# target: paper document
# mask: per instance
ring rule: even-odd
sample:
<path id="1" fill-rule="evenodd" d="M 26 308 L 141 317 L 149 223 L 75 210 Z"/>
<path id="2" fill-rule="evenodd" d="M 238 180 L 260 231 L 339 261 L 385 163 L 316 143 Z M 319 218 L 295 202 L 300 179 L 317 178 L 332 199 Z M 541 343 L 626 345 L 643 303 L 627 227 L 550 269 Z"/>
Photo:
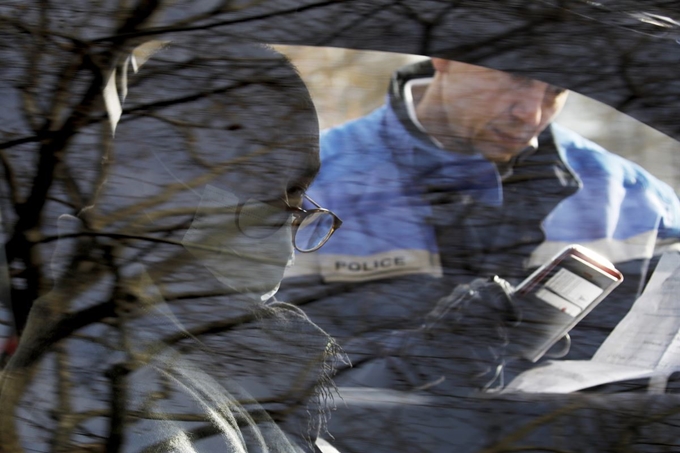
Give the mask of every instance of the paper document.
<path id="1" fill-rule="evenodd" d="M 612 382 L 648 377 L 654 374 L 654 370 L 648 370 L 632 367 L 589 361 L 550 361 L 518 375 L 506 388 L 505 392 L 550 393 L 568 393 Z"/>
<path id="2" fill-rule="evenodd" d="M 616 327 L 598 350 L 590 361 L 551 361 L 520 374 L 506 388 L 507 392 L 518 391 L 536 393 L 568 393 L 595 386 L 618 381 L 655 376 L 666 376 L 680 369 L 680 250 L 671 250 L 663 255 L 643 294 L 637 300 L 627 315 Z"/>
<path id="3" fill-rule="evenodd" d="M 674 370 L 680 363 L 680 339 L 678 335 L 680 328 L 680 252 L 670 252 L 663 255 L 653 276 L 643 294 L 635 303 L 627 315 L 616 327 L 593 357 L 592 361 L 645 368 Z"/>

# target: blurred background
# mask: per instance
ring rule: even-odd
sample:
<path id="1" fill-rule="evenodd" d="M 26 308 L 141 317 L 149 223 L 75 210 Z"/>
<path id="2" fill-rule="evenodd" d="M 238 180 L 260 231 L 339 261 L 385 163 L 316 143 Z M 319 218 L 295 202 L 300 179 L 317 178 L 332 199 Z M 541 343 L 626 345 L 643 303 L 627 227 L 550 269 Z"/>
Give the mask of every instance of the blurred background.
<path id="1" fill-rule="evenodd" d="M 392 71 L 402 66 L 426 58 L 422 56 L 326 47 L 286 46 L 276 46 L 279 50 L 287 55 L 298 68 L 311 92 L 317 108 L 322 128 L 328 128 L 362 116 L 380 106 L 384 101 Z M 606 105 L 573 92 L 557 122 L 598 143 L 608 150 L 634 161 L 673 187 L 676 193 L 680 193 L 680 143 L 648 126 Z"/>

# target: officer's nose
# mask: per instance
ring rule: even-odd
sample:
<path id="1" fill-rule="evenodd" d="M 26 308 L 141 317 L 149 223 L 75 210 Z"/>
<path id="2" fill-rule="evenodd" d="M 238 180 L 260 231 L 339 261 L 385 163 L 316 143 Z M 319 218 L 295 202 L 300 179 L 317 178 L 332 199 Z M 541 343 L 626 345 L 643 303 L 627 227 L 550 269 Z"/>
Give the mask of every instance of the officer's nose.
<path id="1" fill-rule="evenodd" d="M 518 120 L 525 126 L 529 128 L 534 128 L 539 126 L 541 122 L 543 111 L 542 113 L 543 101 L 547 85 L 542 83 L 538 83 L 533 86 L 517 90 L 517 95 L 510 111 L 512 116 Z"/>

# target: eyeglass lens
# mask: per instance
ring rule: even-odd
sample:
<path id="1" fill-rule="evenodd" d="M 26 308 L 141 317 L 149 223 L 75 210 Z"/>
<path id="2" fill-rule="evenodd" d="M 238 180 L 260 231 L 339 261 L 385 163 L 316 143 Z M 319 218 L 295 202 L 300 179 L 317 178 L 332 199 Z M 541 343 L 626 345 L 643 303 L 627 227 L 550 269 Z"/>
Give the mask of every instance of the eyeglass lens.
<path id="1" fill-rule="evenodd" d="M 334 223 L 334 216 L 328 212 L 313 212 L 302 221 L 298 228 L 295 239 L 295 244 L 299 251 L 310 251 L 315 249 L 322 245 L 331 233 Z"/>

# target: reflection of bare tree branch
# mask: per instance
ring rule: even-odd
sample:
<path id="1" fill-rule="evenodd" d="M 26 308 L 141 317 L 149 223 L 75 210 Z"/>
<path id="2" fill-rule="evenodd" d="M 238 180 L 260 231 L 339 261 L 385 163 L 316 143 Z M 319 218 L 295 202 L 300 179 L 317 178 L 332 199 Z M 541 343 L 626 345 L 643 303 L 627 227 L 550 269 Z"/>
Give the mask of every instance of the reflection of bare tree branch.
<path id="1" fill-rule="evenodd" d="M 58 410 L 56 414 L 58 428 L 54 434 L 52 442 L 52 447 L 54 452 L 65 453 L 69 451 L 69 445 L 72 432 L 75 427 L 73 409 L 73 405 L 71 404 L 72 394 L 71 374 L 69 370 L 70 364 L 70 360 L 68 352 L 63 344 L 55 346 L 55 355 L 57 371 L 57 392 Z"/>
<path id="2" fill-rule="evenodd" d="M 210 418 L 206 414 L 186 413 L 159 413 L 139 411 L 129 411 L 128 414 L 130 418 L 135 418 L 151 420 L 171 420 L 181 422 L 209 422 Z"/>
<path id="3" fill-rule="evenodd" d="M 514 443 L 526 436 L 536 431 L 539 427 L 550 423 L 567 414 L 572 413 L 586 406 L 585 401 L 574 401 L 574 402 L 535 418 L 530 421 L 523 426 L 515 430 L 493 445 L 481 451 L 480 453 L 498 453 L 508 451 L 507 448 L 511 448 Z"/>
<path id="4" fill-rule="evenodd" d="M 437 27 L 447 16 L 447 14 L 460 6 L 460 2 L 447 2 L 441 10 L 429 11 L 420 11 L 412 7 L 408 2 L 398 1 L 394 3 L 401 8 L 405 16 L 416 20 L 419 24 L 422 30 L 422 39 L 420 43 L 420 47 L 419 54 L 426 55 L 433 44 L 433 33 Z M 426 19 L 425 15 L 429 16 Z"/>
<path id="5" fill-rule="evenodd" d="M 183 144 L 186 149 L 193 160 L 194 161 L 205 169 L 209 169 L 212 165 L 201 158 L 196 147 L 196 139 L 192 129 L 199 129 L 206 128 L 206 125 L 198 124 L 194 122 L 179 119 L 154 113 L 155 112 L 142 112 L 142 116 L 153 118 L 159 121 L 167 123 L 172 126 L 175 127 L 184 138 Z"/>
<path id="6" fill-rule="evenodd" d="M 321 41 L 312 44 L 320 46 L 327 45 L 332 42 L 338 37 L 343 35 L 349 31 L 357 28 L 374 17 L 376 13 L 385 8 L 385 5 L 380 4 L 373 8 L 369 9 L 361 14 L 349 23 L 328 36 L 323 36 Z"/>
<path id="7" fill-rule="evenodd" d="M 82 231 L 82 232 L 51 236 L 42 238 L 38 243 L 47 243 L 59 240 L 87 237 L 106 237 L 115 239 L 136 240 L 147 242 L 151 242 L 182 246 L 181 241 L 174 240 L 155 237 L 153 236 L 147 236 L 131 234 Z"/>
<path id="8" fill-rule="evenodd" d="M 84 204 L 84 195 L 81 191 L 68 165 L 62 163 L 57 168 L 57 178 L 61 180 L 65 187 L 68 198 L 73 201 L 61 201 L 65 204 L 74 208 L 82 208 Z"/>
<path id="9" fill-rule="evenodd" d="M 213 8 L 204 12 L 181 19 L 168 26 L 168 28 L 175 29 L 180 29 L 189 25 L 208 19 L 210 19 L 222 13 L 233 13 L 250 9 L 266 3 L 266 0 L 252 0 L 238 4 L 235 4 L 228 0 L 222 0 L 221 2 L 216 4 Z"/>
<path id="10" fill-rule="evenodd" d="M 234 293 L 234 291 L 227 288 L 225 288 L 212 291 L 194 291 L 178 293 L 162 293 L 163 300 L 169 303 L 175 302 L 210 298 L 223 296 L 227 296 Z"/>
<path id="11" fill-rule="evenodd" d="M 19 146 L 24 144 L 33 143 L 46 139 L 54 134 L 41 132 L 37 135 L 29 136 L 11 140 L 1 143 L 0 144 L 0 150 L 8 149 Z"/>
<path id="12" fill-rule="evenodd" d="M 85 51 L 86 47 L 80 47 L 76 57 L 66 64 L 58 77 L 53 94 L 50 111 L 44 117 L 44 121 L 52 125 L 58 124 L 62 118 L 71 98 L 74 94 L 73 84 L 77 74 L 83 69 L 82 60 L 77 56 Z M 34 128 L 36 133 L 40 133 L 40 128 Z"/>
<path id="13" fill-rule="evenodd" d="M 125 109 L 124 114 L 131 115 L 128 120 L 133 120 L 135 113 L 139 112 L 143 115 L 147 115 L 149 111 L 154 111 L 166 107 L 188 103 L 214 95 L 221 94 L 225 94 L 243 88 L 243 87 L 258 83 L 257 76 L 253 76 L 253 78 L 246 81 L 240 80 L 229 85 L 208 90 L 197 90 L 196 92 L 178 97 L 168 98 L 155 102 L 133 106 Z"/>
<path id="14" fill-rule="evenodd" d="M 13 304 L 28 306 L 37 298 L 43 289 L 41 270 L 41 258 L 37 250 L 33 247 L 37 234 L 36 229 L 40 224 L 44 206 L 48 198 L 48 194 L 55 176 L 55 169 L 61 158 L 61 154 L 71 139 L 87 121 L 87 115 L 97 104 L 103 81 L 102 76 L 98 68 L 87 56 L 81 62 L 82 68 L 88 68 L 94 77 L 88 89 L 73 112 L 58 132 L 53 134 L 49 140 L 43 143 L 39 152 L 39 161 L 28 198 L 17 207 L 18 219 L 14 227 L 12 236 L 7 242 L 5 248 L 8 262 L 18 259 L 24 263 L 25 268 L 23 276 L 27 286 L 23 291 L 14 291 Z M 50 126 L 48 122 L 43 130 L 47 131 Z"/>
<path id="15" fill-rule="evenodd" d="M 473 44 L 465 44 L 452 47 L 446 51 L 458 56 L 462 60 L 468 61 L 473 64 L 482 62 L 495 56 L 504 54 L 523 47 L 526 40 L 538 26 L 547 26 L 550 19 L 546 17 L 537 17 L 529 16 L 526 22 L 519 26 L 510 30 L 495 35 L 481 42 L 477 42 Z"/>
<path id="16" fill-rule="evenodd" d="M 127 410 L 127 390 L 126 377 L 130 370 L 123 364 L 119 364 L 114 366 L 108 373 L 108 377 L 111 383 L 111 400 L 110 404 L 111 410 L 109 418 L 109 425 L 108 436 L 106 442 L 106 451 L 114 453 L 120 451 L 124 440 L 124 434 L 125 424 L 128 417 Z"/>
<path id="17" fill-rule="evenodd" d="M 12 206 L 16 209 L 20 204 L 22 200 L 20 198 L 18 189 L 20 188 L 16 179 L 15 173 L 11 163 L 8 158 L 4 150 L 0 150 L 0 161 L 2 164 L 10 198 Z"/>
<path id="18" fill-rule="evenodd" d="M 268 13 L 264 13 L 238 19 L 234 19 L 219 21 L 202 25 L 179 27 L 173 26 L 150 28 L 143 30 L 129 33 L 121 37 L 130 39 L 134 38 L 154 36 L 171 32 L 175 33 L 180 32 L 184 32 L 208 30 L 220 27 L 232 26 L 244 23 L 266 20 L 270 20 L 279 17 L 283 17 L 302 13 L 309 10 L 320 9 L 337 4 L 337 0 L 329 0 Z M 100 38 L 93 40 L 94 43 L 116 41 L 121 35 L 117 35 Z"/>
<path id="19" fill-rule="evenodd" d="M 83 203 L 82 208 L 88 207 L 94 204 L 97 198 L 99 192 L 102 188 L 108 176 L 111 162 L 114 157 L 112 155 L 112 138 L 107 124 L 102 123 L 99 135 L 100 141 L 100 152 L 101 164 L 97 170 L 97 176 L 95 180 L 92 193 Z M 81 212 L 82 215 L 87 219 L 87 212 Z"/>
<path id="20" fill-rule="evenodd" d="M 162 341 L 162 344 L 169 346 L 177 343 L 192 337 L 197 337 L 225 332 L 255 321 L 258 319 L 258 314 L 253 313 L 253 314 L 244 315 L 224 320 L 220 320 L 206 323 L 192 329 L 165 337 Z"/>
<path id="21" fill-rule="evenodd" d="M 51 38 L 50 43 L 53 44 L 62 50 L 72 50 L 72 44 L 77 44 L 81 42 L 79 39 L 72 35 L 67 34 L 62 30 L 57 30 L 45 28 L 36 30 L 35 28 L 23 21 L 17 18 L 12 18 L 5 15 L 0 15 L 0 22 L 4 22 L 15 28 L 22 33 L 25 33 L 33 37 L 40 36 L 44 38 Z M 67 44 L 52 38 L 61 38 L 69 43 Z"/>
<path id="22" fill-rule="evenodd" d="M 117 30 L 112 38 L 110 38 L 110 41 L 116 43 L 123 43 L 128 39 L 128 35 L 134 32 L 148 21 L 158 8 L 161 2 L 158 0 L 139 0 L 135 8 L 130 9 L 128 16 Z"/>
<path id="23" fill-rule="evenodd" d="M 225 172 L 230 166 L 234 166 L 271 152 L 271 147 L 264 146 L 247 154 L 213 166 L 210 170 L 188 181 L 175 183 L 166 185 L 163 191 L 159 194 L 133 205 L 120 209 L 109 215 L 101 216 L 93 227 L 97 229 L 103 229 L 107 226 L 123 219 L 133 218 L 137 214 L 155 206 L 163 204 L 179 193 L 187 189 L 191 189 L 201 187 L 207 184 Z"/>

